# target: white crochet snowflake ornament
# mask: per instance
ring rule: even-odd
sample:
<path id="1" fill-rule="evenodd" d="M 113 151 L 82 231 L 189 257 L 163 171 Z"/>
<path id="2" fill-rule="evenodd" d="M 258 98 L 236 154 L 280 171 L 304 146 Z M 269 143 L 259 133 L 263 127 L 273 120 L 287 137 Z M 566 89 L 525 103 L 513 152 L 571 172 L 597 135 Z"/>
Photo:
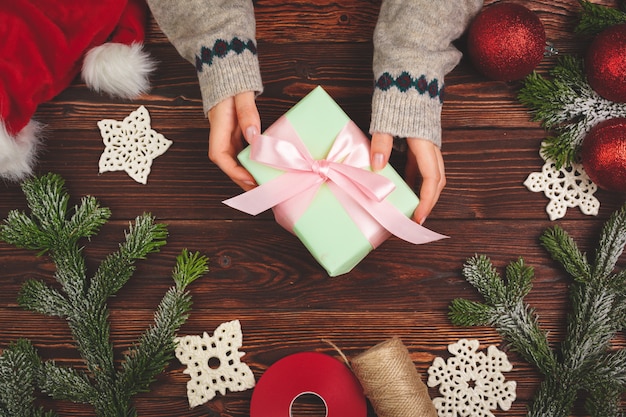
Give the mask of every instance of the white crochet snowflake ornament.
<path id="1" fill-rule="evenodd" d="M 173 142 L 165 138 L 162 134 L 158 133 L 151 128 L 151 120 L 148 111 L 144 106 L 140 106 L 122 121 L 103 119 L 97 123 L 105 146 L 99 162 L 99 173 L 114 171 L 126 171 L 131 178 L 140 183 L 145 184 L 150 173 L 153 160 L 164 153 L 170 147 Z"/>
<path id="2" fill-rule="evenodd" d="M 540 153 L 545 162 L 541 172 L 535 172 L 530 174 L 523 184 L 532 192 L 543 192 L 550 200 L 546 207 L 546 211 L 552 221 L 564 217 L 568 208 L 578 206 L 583 214 L 596 216 L 599 212 L 600 202 L 593 194 L 597 191 L 597 187 L 587 175 L 581 163 L 572 162 L 570 166 L 564 166 L 558 170 L 554 161 L 545 157 L 541 151 Z"/>
<path id="3" fill-rule="evenodd" d="M 494 410 L 499 406 L 503 411 L 508 411 L 516 397 L 516 381 L 506 381 L 502 373 L 513 369 L 505 353 L 493 346 L 489 346 L 486 354 L 478 351 L 479 345 L 478 340 L 461 339 L 457 342 L 449 345 L 448 350 L 453 356 L 446 361 L 439 357 L 435 358 L 433 364 L 428 370 L 429 377 L 427 383 L 430 388 L 439 385 L 439 392 L 444 396 L 432 399 L 439 417 L 470 417 L 494 416 L 490 410 Z"/>
<path id="4" fill-rule="evenodd" d="M 190 407 L 192 408 L 205 403 L 214 398 L 219 391 L 224 396 L 227 389 L 233 392 L 243 391 L 255 387 L 254 375 L 248 366 L 239 359 L 246 354 L 237 350 L 242 346 L 242 338 L 241 325 L 237 319 L 220 325 L 210 337 L 205 331 L 202 337 L 194 335 L 174 338 L 177 345 L 175 352 L 176 356 L 187 368 L 183 373 L 190 375 L 191 379 L 187 384 L 187 393 Z"/>

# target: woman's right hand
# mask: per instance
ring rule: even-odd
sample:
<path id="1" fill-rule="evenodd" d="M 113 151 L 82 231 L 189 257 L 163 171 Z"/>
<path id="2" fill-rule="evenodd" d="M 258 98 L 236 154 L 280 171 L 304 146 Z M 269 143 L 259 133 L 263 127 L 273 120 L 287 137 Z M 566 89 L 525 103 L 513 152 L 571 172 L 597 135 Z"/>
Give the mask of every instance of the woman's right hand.
<path id="1" fill-rule="evenodd" d="M 207 116 L 210 124 L 208 153 L 209 159 L 213 162 L 234 182 L 246 191 L 252 189 L 257 185 L 251 174 L 238 163 L 237 155 L 244 147 L 243 138 L 249 143 L 254 137 L 260 133 L 260 117 L 256 105 L 254 92 L 248 91 L 225 99 L 210 109 Z"/>

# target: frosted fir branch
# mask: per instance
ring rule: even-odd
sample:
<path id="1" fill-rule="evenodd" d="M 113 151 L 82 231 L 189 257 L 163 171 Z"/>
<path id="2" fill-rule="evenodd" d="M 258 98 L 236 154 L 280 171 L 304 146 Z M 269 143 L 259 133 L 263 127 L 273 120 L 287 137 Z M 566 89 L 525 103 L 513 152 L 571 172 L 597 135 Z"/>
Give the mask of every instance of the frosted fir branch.
<path id="1" fill-rule="evenodd" d="M 620 328 L 624 318 L 623 295 L 609 280 L 619 257 L 622 253 L 626 242 L 626 206 L 613 213 L 604 225 L 602 230 L 595 263 L 590 265 L 578 249 L 574 241 L 558 226 L 546 231 L 541 239 L 542 243 L 550 253 L 554 259 L 561 263 L 577 282 L 569 291 L 573 307 L 568 319 L 568 331 L 562 347 L 563 357 L 567 360 L 566 365 L 573 370 L 579 370 L 585 365 L 590 366 L 606 351 L 614 335 Z"/>
<path id="2" fill-rule="evenodd" d="M 546 230 L 541 239 L 543 245 L 577 282 L 570 290 L 572 310 L 568 318 L 568 331 L 562 347 L 564 357 L 567 361 L 567 366 L 572 369 L 578 369 L 586 363 L 592 363 L 597 357 L 605 352 L 619 327 L 622 318 L 616 312 L 625 312 L 621 307 L 623 301 L 622 296 L 607 279 L 611 276 L 619 257 L 622 253 L 626 242 L 626 205 L 612 214 L 603 226 L 600 238 L 595 262 L 591 265 L 578 249 L 574 241 L 559 226 Z"/>
<path id="3" fill-rule="evenodd" d="M 41 281 L 31 280 L 27 280 L 22 286 L 18 295 L 18 303 L 22 308 L 42 314 L 50 316 L 56 316 L 62 318 L 66 318 L 71 312 L 71 307 L 70 303 L 60 292 L 55 289 L 51 288 L 45 283 Z"/>
<path id="4" fill-rule="evenodd" d="M 575 32 L 582 35 L 588 35 L 590 36 L 598 34 L 608 27 L 626 22 L 626 2 L 622 1 L 621 4 L 621 10 L 616 9 L 606 6 L 594 4 L 586 0 L 578 0 L 582 7 L 579 22 L 575 29 Z"/>
<path id="5" fill-rule="evenodd" d="M 541 238 L 542 244 L 550 253 L 575 279 L 570 288 L 571 311 L 567 318 L 566 335 L 557 352 L 551 349 L 546 336 L 539 326 L 536 313 L 519 297 L 529 292 L 532 276 L 521 260 L 510 264 L 506 273 L 507 282 L 499 278 L 490 262 L 483 256 L 472 257 L 463 269 L 464 277 L 485 297 L 485 303 L 458 299 L 450 304 L 450 316 L 454 324 L 493 325 L 503 339 L 527 361 L 536 366 L 545 377 L 529 406 L 528 417 L 567 417 L 580 393 L 585 392 L 588 398 L 587 410 L 592 416 L 621 415 L 619 397 L 626 389 L 626 350 L 611 351 L 611 343 L 617 332 L 626 328 L 626 273 L 612 271 L 623 251 L 626 238 L 626 204 L 609 218 L 602 230 L 596 263 L 591 264 L 566 232 L 558 227 L 547 230 Z M 489 319 L 487 324 L 462 319 L 466 312 L 470 317 Z"/>
<path id="6" fill-rule="evenodd" d="M 191 253 L 185 248 L 178 257 L 175 267 L 172 273 L 172 277 L 176 284 L 176 287 L 183 291 L 193 282 L 208 272 L 208 260 L 209 259 L 197 252 Z"/>
<path id="7" fill-rule="evenodd" d="M 61 367 L 54 364 L 54 362 L 45 362 L 42 367 L 41 374 L 42 391 L 48 394 L 53 398 L 57 400 L 65 400 L 85 404 L 90 404 L 94 402 L 100 394 L 92 385 L 87 375 L 81 371 L 67 367 Z"/>
<path id="8" fill-rule="evenodd" d="M 35 405 L 35 398 L 36 381 L 41 366 L 41 362 L 35 349 L 27 339 L 20 339 L 8 345 L 0 357 L 0 417 L 57 417 L 53 411 L 46 411 L 42 408 Z"/>
<path id="9" fill-rule="evenodd" d="M 0 239 L 18 247 L 40 251 L 40 254 L 49 253 L 57 267 L 55 277 L 72 301 L 72 294 L 82 294 L 85 288 L 85 265 L 78 246 L 79 240 L 94 235 L 110 218 L 110 210 L 99 206 L 96 200 L 90 197 L 83 198 L 80 204 L 68 211 L 69 195 L 65 187 L 65 182 L 59 175 L 48 174 L 41 177 L 28 180 L 22 183 L 22 188 L 30 209 L 30 216 L 16 210 L 11 211 L 0 229 Z"/>
<path id="10" fill-rule="evenodd" d="M 626 331 L 626 270 L 622 270 L 610 276 L 607 280 L 607 284 L 620 298 L 621 302 L 617 304 L 614 315 L 614 319 L 616 322 L 617 331 Z"/>
<path id="11" fill-rule="evenodd" d="M 558 367 L 553 373 L 542 381 L 532 401 L 529 405 L 528 410 L 527 417 L 570 417 L 570 412 L 577 398 L 577 390 L 567 388 L 577 384 L 576 380 L 562 368 Z"/>
<path id="12" fill-rule="evenodd" d="M 555 260 L 561 264 L 564 268 L 576 281 L 583 282 L 589 282 L 591 275 L 591 267 L 585 254 L 580 251 L 575 241 L 558 225 L 553 228 L 546 230 L 540 239 L 541 243 L 551 256 Z"/>
<path id="13" fill-rule="evenodd" d="M 523 259 L 520 258 L 515 262 L 510 263 L 506 268 L 505 274 L 506 280 L 506 298 L 508 302 L 512 304 L 520 302 L 532 289 L 532 282 L 534 275 L 534 270 L 525 264 Z"/>
<path id="14" fill-rule="evenodd" d="M 492 306 L 502 302 L 505 298 L 505 286 L 498 273 L 488 257 L 484 256 L 476 256 L 467 261 L 463 268 L 463 274 L 467 281 L 475 287 L 484 298 L 487 304 Z"/>
<path id="15" fill-rule="evenodd" d="M 38 225 L 28 216 L 16 210 L 11 210 L 4 222 L 0 227 L 0 239 L 8 243 L 17 247 L 32 250 L 37 250 L 42 254 L 46 252 L 50 245 L 48 241 L 49 237 L 39 229 Z"/>
<path id="16" fill-rule="evenodd" d="M 467 281 L 474 286 L 485 299 L 486 303 L 493 306 L 498 305 L 513 305 L 517 303 L 531 291 L 532 285 L 533 272 L 532 268 L 528 267 L 521 258 L 507 266 L 505 275 L 506 282 L 502 279 L 490 260 L 485 256 L 480 255 L 469 259 L 465 264 L 463 268 L 463 274 Z"/>
<path id="17" fill-rule="evenodd" d="M 535 71 L 524 80 L 524 84 L 518 95 L 519 100 L 530 109 L 534 121 L 540 122 L 543 127 L 556 134 L 547 137 L 541 150 L 544 157 L 555 161 L 557 169 L 568 166 L 579 158 L 582 142 L 592 128 L 602 121 L 617 117 L 626 117 L 626 104 L 612 102 L 601 97 L 590 87 L 586 80 L 583 69 L 583 63 L 581 59 L 565 55 L 560 58 L 558 64 L 550 71 L 551 79 L 545 78 Z"/>
<path id="18" fill-rule="evenodd" d="M 52 174 L 47 174 L 39 180 L 26 181 L 22 183 L 22 188 L 31 212 L 32 217 L 38 224 L 41 231 L 51 236 L 56 236 L 64 224 L 69 200 L 69 195 L 65 188 L 65 181 L 59 176 Z"/>
<path id="19" fill-rule="evenodd" d="M 133 395 L 140 392 L 145 392 L 154 380 L 155 376 L 162 372 L 174 356 L 175 345 L 174 340 L 176 331 L 186 322 L 191 305 L 191 298 L 188 293 L 180 291 L 176 288 L 171 288 L 166 294 L 161 302 L 155 315 L 155 323 L 143 334 L 138 343 L 129 350 L 122 363 L 122 370 L 119 374 L 120 386 L 121 391 Z"/>
<path id="20" fill-rule="evenodd" d="M 71 312 L 67 320 L 72 336 L 76 343 L 76 346 L 88 369 L 95 381 L 95 385 L 103 387 L 110 384 L 114 370 L 113 346 L 110 341 L 110 334 L 109 315 L 105 305 L 92 305 L 81 300 L 76 300 L 75 308 Z"/>
<path id="21" fill-rule="evenodd" d="M 35 249 L 53 250 L 59 246 L 69 246 L 81 239 L 95 234 L 103 224 L 107 222 L 111 214 L 109 209 L 101 207 L 93 197 L 83 197 L 80 204 L 68 211 L 68 206 L 70 197 L 65 187 L 65 182 L 62 177 L 50 173 L 39 178 L 23 182 L 22 189 L 32 213 L 28 221 L 25 215 L 20 216 L 16 210 L 13 217 L 10 215 L 6 225 L 5 232 L 14 232 L 15 242 L 8 242 L 17 246 L 29 248 L 21 245 L 21 239 L 18 238 L 17 233 L 38 231 L 34 236 L 41 239 Z M 24 241 L 34 245 L 38 242 L 31 238 Z M 72 217 L 68 220 L 70 213 Z"/>
<path id="22" fill-rule="evenodd" d="M 167 227 L 162 224 L 156 224 L 154 217 L 147 213 L 135 218 L 135 222 L 130 224 L 129 230 L 126 234 L 126 243 L 124 246 L 130 257 L 137 259 L 144 259 L 148 254 L 158 252 L 160 248 L 166 244 L 167 232 Z"/>
<path id="23" fill-rule="evenodd" d="M 506 309 L 498 309 L 499 316 L 495 323 L 495 327 L 499 334 L 511 345 L 512 349 L 519 353 L 526 361 L 532 364 L 544 374 L 548 374 L 554 372 L 557 367 L 557 360 L 553 352 L 550 348 L 547 335 L 539 326 L 538 317 L 534 310 L 520 300 L 519 302 Z"/>
<path id="24" fill-rule="evenodd" d="M 94 302 L 103 302 L 122 288 L 132 276 L 135 270 L 135 262 L 146 257 L 150 253 L 156 252 L 166 243 L 167 229 L 165 225 L 155 223 L 155 219 L 149 214 L 146 213 L 135 218 L 135 222 L 130 224 L 129 230 L 125 234 L 126 241 L 120 245 L 118 251 L 108 255 L 98 268 L 92 279 L 88 292 L 88 296 Z"/>
<path id="25" fill-rule="evenodd" d="M 175 285 L 165 294 L 154 315 L 154 324 L 142 336 L 138 343 L 132 347 L 122 362 L 122 370 L 119 374 L 121 391 L 132 395 L 146 390 L 156 375 L 162 372 L 174 355 L 176 331 L 185 323 L 192 306 L 191 295 L 186 290 L 187 286 L 207 272 L 208 259 L 198 253 L 190 253 L 184 249 L 177 259 L 172 275 Z"/>
<path id="26" fill-rule="evenodd" d="M 622 349 L 617 351 L 608 353 L 600 359 L 594 368 L 582 376 L 582 385 L 589 394 L 585 402 L 585 408 L 592 417 L 619 416 L 623 415 L 621 408 L 621 398 L 623 393 L 626 389 L 626 350 Z"/>
<path id="27" fill-rule="evenodd" d="M 583 376 L 583 384 L 588 390 L 593 391 L 596 383 L 607 385 L 617 385 L 622 387 L 622 389 L 626 388 L 626 349 L 621 349 L 616 351 L 608 353 L 598 360 L 595 367 L 587 374 Z"/>
<path id="28" fill-rule="evenodd" d="M 66 229 L 68 237 L 77 239 L 88 238 L 98 233 L 100 229 L 108 220 L 111 214 L 109 209 L 100 206 L 96 198 L 91 196 L 86 196 L 81 199 L 81 203 L 77 205 L 73 208 L 73 214 L 67 223 Z"/>
<path id="29" fill-rule="evenodd" d="M 196 253 L 191 254 L 185 250 L 178 258 L 172 276 L 175 285 L 165 294 L 155 314 L 155 320 L 126 357 L 118 372 L 110 335 L 109 314 L 106 301 L 128 281 L 135 270 L 135 262 L 159 250 L 166 243 L 167 226 L 155 223 L 155 218 L 148 214 L 138 216 L 125 233 L 125 241 L 101 263 L 93 277 L 88 277 L 79 240 L 94 235 L 110 216 L 110 210 L 100 207 L 94 198 L 84 197 L 80 204 L 68 210 L 69 197 L 61 177 L 51 174 L 25 181 L 22 187 L 27 198 L 31 214 L 12 211 L 0 229 L 0 238 L 22 247 L 48 252 L 56 267 L 55 278 L 62 285 L 58 291 L 39 281 L 26 281 L 18 299 L 22 306 L 44 314 L 59 316 L 66 319 L 77 348 L 86 366 L 85 372 L 47 362 L 39 367 L 38 375 L 42 389 L 54 398 L 92 404 L 97 416 L 135 416 L 136 412 L 132 405 L 132 395 L 146 390 L 157 374 L 162 371 L 174 354 L 174 335 L 188 318 L 191 305 L 191 296 L 186 290 L 187 286 L 206 272 L 207 259 Z M 5 410 L 0 405 L 0 417 Z M 22 415 L 8 413 L 13 417 Z"/>
<path id="30" fill-rule="evenodd" d="M 622 254 L 626 245 L 626 206 L 622 206 L 622 208 L 613 213 L 602 229 L 598 248 L 596 252 L 594 267 L 594 275 L 603 278 L 612 273 L 619 258 Z"/>
<path id="31" fill-rule="evenodd" d="M 606 352 L 617 330 L 613 315 L 614 305 L 616 298 L 614 292 L 593 281 L 585 285 L 579 284 L 574 284 L 570 290 L 572 310 L 568 316 L 567 323 L 567 332 L 561 347 L 563 365 L 573 373 L 580 374 L 588 372 L 589 366 L 593 366 L 598 359 Z"/>
<path id="32" fill-rule="evenodd" d="M 522 355 L 525 359 L 536 366 L 544 372 L 550 372 L 555 369 L 556 359 L 549 347 L 547 336 L 540 328 L 535 312 L 523 303 L 523 298 L 531 290 L 533 274 L 532 268 L 525 265 L 522 259 L 512 263 L 506 269 L 506 284 L 487 257 L 480 255 L 469 259 L 464 266 L 463 273 L 466 280 L 474 286 L 485 299 L 484 304 L 462 299 L 456 299 L 451 303 L 449 314 L 452 322 L 457 325 L 493 325 L 500 334 L 511 344 L 512 348 Z"/>
<path id="33" fill-rule="evenodd" d="M 468 326 L 488 326 L 496 324 L 498 311 L 494 308 L 488 305 L 478 302 L 460 298 L 452 300 L 448 314 L 449 318 L 454 325 L 467 327 Z"/>
<path id="34" fill-rule="evenodd" d="M 596 386 L 596 390 L 590 393 L 588 397 L 585 401 L 585 408 L 591 417 L 623 416 L 623 413 L 621 409 L 621 397 L 622 389 L 621 389 L 613 384 L 602 384 Z"/>

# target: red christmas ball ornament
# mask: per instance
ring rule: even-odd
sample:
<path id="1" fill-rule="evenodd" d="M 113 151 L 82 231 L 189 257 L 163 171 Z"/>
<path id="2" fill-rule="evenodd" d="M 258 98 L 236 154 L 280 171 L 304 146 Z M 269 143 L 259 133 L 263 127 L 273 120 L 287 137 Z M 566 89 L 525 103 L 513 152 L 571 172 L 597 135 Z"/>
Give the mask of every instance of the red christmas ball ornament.
<path id="1" fill-rule="evenodd" d="M 477 69 L 490 79 L 505 81 L 512 81 L 522 79 L 533 71 L 543 58 L 546 50 L 546 34 L 543 24 L 534 12 L 519 4 L 505 2 L 492 5 L 485 8 L 478 14 L 471 24 L 468 33 L 468 54 Z"/>
<path id="2" fill-rule="evenodd" d="M 585 60 L 585 70 L 589 85 L 601 96 L 608 100 L 621 103 L 626 102 L 626 24 L 619 24 L 606 29 L 595 37 L 587 52 Z"/>
<path id="3" fill-rule="evenodd" d="M 583 141 L 581 155 L 583 166 L 586 172 L 593 182 L 599 187 L 606 190 L 626 193 L 626 118 L 614 118 L 602 122 L 592 128 Z"/>

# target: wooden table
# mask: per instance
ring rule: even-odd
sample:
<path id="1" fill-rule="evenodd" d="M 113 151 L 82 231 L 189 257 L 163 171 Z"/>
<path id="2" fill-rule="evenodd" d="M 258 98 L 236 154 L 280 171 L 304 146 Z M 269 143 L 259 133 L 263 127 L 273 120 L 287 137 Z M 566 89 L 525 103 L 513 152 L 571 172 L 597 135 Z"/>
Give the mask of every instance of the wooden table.
<path id="1" fill-rule="evenodd" d="M 520 84 L 485 80 L 466 59 L 448 76 L 443 118 L 447 186 L 426 225 L 452 239 L 415 247 L 396 238 L 389 239 L 348 274 L 330 279 L 298 240 L 275 223 L 269 212 L 254 218 L 226 207 L 221 201 L 241 191 L 207 158 L 208 124 L 203 115 L 194 67 L 181 59 L 151 19 L 145 48 L 159 61 L 151 92 L 132 103 L 112 99 L 90 92 L 78 78 L 54 100 L 39 107 L 36 118 L 46 124 L 46 140 L 36 172 L 55 172 L 64 177 L 74 201 L 90 193 L 112 210 L 112 219 L 97 236 L 84 246 L 91 268 L 117 247 L 130 220 L 143 212 L 150 212 L 169 227 L 168 245 L 139 264 L 133 279 L 110 301 L 112 340 L 120 355 L 151 322 L 154 309 L 171 283 L 170 273 L 176 255 L 185 247 L 210 257 L 210 273 L 190 286 L 194 303 L 192 313 L 180 335 L 210 333 L 222 322 L 239 319 L 243 330 L 243 359 L 259 379 L 270 365 L 287 355 L 307 350 L 339 355 L 324 339 L 331 341 L 349 358 L 393 336 L 401 337 L 422 376 L 437 356 L 448 358 L 447 345 L 463 338 L 478 339 L 482 350 L 493 344 L 507 351 L 514 367 L 506 379 L 517 381 L 517 400 L 508 413 L 497 409 L 496 415 L 522 416 L 541 379 L 533 367 L 511 352 L 492 328 L 455 328 L 447 317 L 449 302 L 458 297 L 480 300 L 476 292 L 460 275 L 464 262 L 475 254 L 486 254 L 500 270 L 521 255 L 535 270 L 534 288 L 526 299 L 538 312 L 541 324 L 555 346 L 563 336 L 569 278 L 541 248 L 538 239 L 545 229 L 558 223 L 576 239 L 583 250 L 593 251 L 602 223 L 621 205 L 624 197 L 598 190 L 601 207 L 598 217 L 583 215 L 577 208 L 569 209 L 565 218 L 551 223 L 545 211 L 548 201 L 542 194 L 529 192 L 523 184 L 529 173 L 539 171 L 543 163 L 537 151 L 546 134 L 516 97 Z M 381 1 L 316 1 L 282 2 L 266 0 L 257 2 L 258 42 L 265 92 L 257 101 L 265 128 L 316 86 L 321 84 L 365 132 L 368 128 L 372 86 L 372 32 Z M 22 310 L 15 301 L 20 287 L 27 277 L 53 281 L 54 266 L 47 257 L 0 243 L 0 265 L 3 289 L 0 293 L 0 350 L 19 337 L 29 338 L 43 357 L 61 364 L 82 366 L 65 322 Z M 103 118 L 121 120 L 141 104 L 149 110 L 153 128 L 174 142 L 166 153 L 155 160 L 146 186 L 136 183 L 124 172 L 97 173 L 103 146 L 96 123 Z M 248 416 L 252 391 L 226 394 L 191 410 L 187 405 L 185 368 L 175 359 L 147 392 L 135 399 L 140 416 Z M 574 0 L 524 1 L 544 22 L 548 36 L 564 55 L 583 51 L 589 42 L 572 35 L 580 5 Z M 10 210 L 27 208 L 18 184 L 0 184 L 0 218 L 5 218 Z M 53 403 L 60 415 L 93 416 L 90 407 L 64 402 Z M 317 406 L 303 404 L 302 415 L 324 415 Z M 555 64 L 555 58 L 545 58 L 537 70 L 544 74 Z M 617 1 L 603 0 L 596 2 L 616 7 Z M 614 345 L 624 347 L 623 339 Z"/>

